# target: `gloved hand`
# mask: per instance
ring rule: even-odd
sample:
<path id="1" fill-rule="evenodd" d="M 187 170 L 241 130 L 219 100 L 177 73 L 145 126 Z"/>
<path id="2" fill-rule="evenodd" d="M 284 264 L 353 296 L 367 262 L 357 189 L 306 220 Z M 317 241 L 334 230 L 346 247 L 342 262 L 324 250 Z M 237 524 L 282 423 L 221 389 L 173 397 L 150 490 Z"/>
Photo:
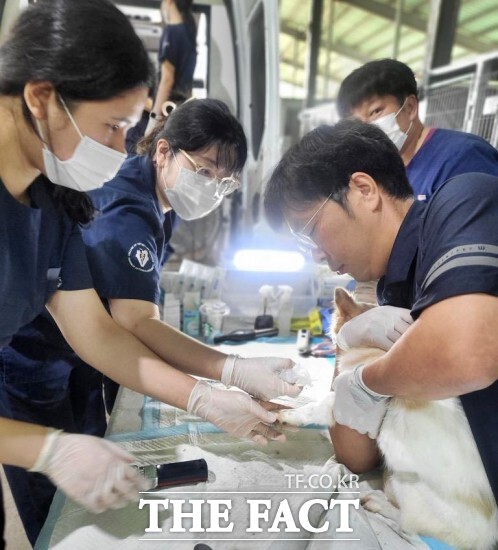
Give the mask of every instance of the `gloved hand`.
<path id="1" fill-rule="evenodd" d="M 131 500 L 137 498 L 139 492 L 149 488 L 146 480 L 130 464 L 136 459 L 111 442 L 92 436 L 76 434 L 68 434 L 54 430 L 48 434 L 43 447 L 31 471 L 45 473 L 53 483 L 72 499 L 94 513 L 99 513 L 109 508 L 115 509 L 123 507 Z"/>
<path id="2" fill-rule="evenodd" d="M 332 387 L 335 393 L 335 398 L 332 410 L 333 416 L 336 422 L 349 427 L 362 434 L 366 434 L 373 439 L 377 437 L 389 403 L 390 396 L 381 395 L 367 387 L 364 383 L 362 377 L 362 371 L 366 365 L 360 364 L 353 369 L 340 373 L 333 382 Z"/>
<path id="3" fill-rule="evenodd" d="M 336 344 L 330 341 L 331 340 L 327 340 L 314 345 L 313 345 L 310 350 L 311 355 L 314 357 L 330 357 L 336 354 Z"/>
<path id="4" fill-rule="evenodd" d="M 227 386 L 235 386 L 256 397 L 266 401 L 273 398 L 284 395 L 295 397 L 302 391 L 302 386 L 295 384 L 291 384 L 282 379 L 279 375 L 284 371 L 292 369 L 295 365 L 293 361 L 289 359 L 275 357 L 253 358 L 242 358 L 237 355 L 229 355 L 225 362 L 221 377 L 221 382 Z"/>
<path id="5" fill-rule="evenodd" d="M 392 346 L 408 328 L 412 324 L 413 320 L 410 314 L 410 310 L 392 306 L 383 306 L 370 309 L 358 316 L 345 323 L 335 338 L 338 347 L 345 351 L 353 347 L 366 346 L 376 347 L 388 351 Z"/>
<path id="6" fill-rule="evenodd" d="M 214 424 L 223 430 L 237 437 L 249 437 L 261 444 L 266 444 L 269 438 L 285 441 L 285 436 L 268 425 L 274 423 L 277 419 L 277 415 L 264 409 L 259 403 L 243 392 L 217 389 L 204 381 L 198 381 L 190 395 L 186 411 Z"/>

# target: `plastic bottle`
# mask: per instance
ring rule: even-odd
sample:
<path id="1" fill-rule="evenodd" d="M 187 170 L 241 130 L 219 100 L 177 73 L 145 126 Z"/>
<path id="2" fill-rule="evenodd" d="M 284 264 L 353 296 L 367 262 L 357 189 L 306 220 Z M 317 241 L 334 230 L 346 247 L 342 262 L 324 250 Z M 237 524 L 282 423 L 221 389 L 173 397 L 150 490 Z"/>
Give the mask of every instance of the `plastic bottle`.
<path id="1" fill-rule="evenodd" d="M 293 303 L 292 299 L 293 287 L 286 285 L 279 285 L 278 289 L 280 294 L 278 304 L 278 322 L 279 336 L 284 336 L 282 337 L 290 336 L 290 332 L 291 320 L 293 312 Z"/>

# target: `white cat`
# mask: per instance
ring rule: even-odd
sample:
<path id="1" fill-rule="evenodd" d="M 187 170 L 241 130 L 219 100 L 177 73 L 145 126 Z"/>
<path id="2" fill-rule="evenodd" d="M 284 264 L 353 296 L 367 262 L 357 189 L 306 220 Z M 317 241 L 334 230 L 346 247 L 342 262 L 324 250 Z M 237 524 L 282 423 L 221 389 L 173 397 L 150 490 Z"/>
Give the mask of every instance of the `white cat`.
<path id="1" fill-rule="evenodd" d="M 377 441 L 388 474 L 384 491 L 372 491 L 362 501 L 367 509 L 395 519 L 406 533 L 435 537 L 461 550 L 492 550 L 498 542 L 498 513 L 497 506 L 468 423 L 458 398 L 433 401 L 417 401 L 394 398 L 390 402 Z M 296 425 L 305 425 L 311 423 L 333 425 L 332 405 L 335 395 L 332 391 L 322 402 L 310 404 L 300 408 L 281 411 L 278 416 L 281 422 Z M 375 306 L 357 302 L 343 289 L 337 288 L 335 296 L 336 333 L 346 321 Z M 339 370 L 351 369 L 359 363 L 371 363 L 385 352 L 375 348 L 354 348 L 340 355 Z"/>

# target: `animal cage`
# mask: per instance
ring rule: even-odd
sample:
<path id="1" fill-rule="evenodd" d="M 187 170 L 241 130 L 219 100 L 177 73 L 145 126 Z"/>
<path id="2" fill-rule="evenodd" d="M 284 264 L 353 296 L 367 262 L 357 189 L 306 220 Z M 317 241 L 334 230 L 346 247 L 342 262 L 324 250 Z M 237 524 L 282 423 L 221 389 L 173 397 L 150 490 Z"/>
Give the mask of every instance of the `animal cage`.
<path id="1" fill-rule="evenodd" d="M 494 147 L 498 147 L 498 51 L 484 56 L 480 56 L 469 62 L 438 68 L 430 71 L 423 90 L 423 94 L 426 104 L 425 125 L 460 130 L 477 134 L 491 143 Z"/>

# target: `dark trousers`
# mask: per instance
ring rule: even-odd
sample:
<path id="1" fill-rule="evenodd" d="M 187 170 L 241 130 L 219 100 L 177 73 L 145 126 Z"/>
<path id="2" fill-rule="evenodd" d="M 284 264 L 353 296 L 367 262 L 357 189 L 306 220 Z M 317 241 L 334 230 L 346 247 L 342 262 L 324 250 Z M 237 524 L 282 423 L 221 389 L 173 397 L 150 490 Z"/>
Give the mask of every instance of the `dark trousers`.
<path id="1" fill-rule="evenodd" d="M 102 390 L 102 374 L 84 363 L 71 369 L 64 364 L 56 368 L 52 365 L 45 371 L 50 373 L 50 378 L 41 379 L 42 369 L 21 368 L 16 371 L 10 358 L 4 347 L 1 353 L 0 365 L 3 376 L 0 381 L 0 396 L 3 390 L 4 407 L 0 407 L 1 415 L 36 424 L 61 429 L 67 432 L 103 436 L 106 428 L 106 420 Z M 39 473 L 34 473 L 12 466 L 4 466 L 5 472 L 9 485 L 28 539 L 33 546 L 47 517 L 56 488 L 47 477 Z"/>

